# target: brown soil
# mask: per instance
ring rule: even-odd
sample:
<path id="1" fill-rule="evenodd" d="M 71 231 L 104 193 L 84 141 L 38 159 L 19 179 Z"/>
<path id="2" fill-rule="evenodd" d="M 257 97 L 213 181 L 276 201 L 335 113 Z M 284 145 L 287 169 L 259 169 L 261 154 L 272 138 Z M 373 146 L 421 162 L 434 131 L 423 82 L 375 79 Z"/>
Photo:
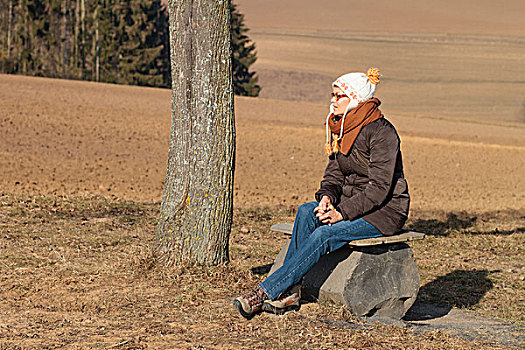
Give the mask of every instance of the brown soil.
<path id="1" fill-rule="evenodd" d="M 355 32 L 384 33 L 389 34 L 402 32 L 407 33 L 455 33 L 475 35 L 505 35 L 522 36 L 525 26 L 520 16 L 525 10 L 525 4 L 518 0 L 508 0 L 504 4 L 488 0 L 441 0 L 438 6 L 432 0 L 406 0 L 394 4 L 384 1 L 363 2 L 355 0 L 324 2 L 312 0 L 289 0 L 285 2 L 277 0 L 258 1 L 254 0 L 237 0 L 240 11 L 246 15 L 248 26 L 254 30 L 265 28 L 274 28 L 282 31 L 292 29 L 312 32 L 322 30 L 330 31 L 334 37 L 342 33 Z"/>
<path id="2" fill-rule="evenodd" d="M 522 61 L 525 56 L 525 24 L 519 17 L 525 10 L 525 3 L 518 0 L 508 1 L 503 4 L 492 1 L 448 0 L 440 2 L 409 0 L 392 4 L 385 1 L 363 2 L 352 0 L 326 3 L 312 0 L 271 1 L 239 0 L 240 10 L 245 13 L 250 36 L 256 43 L 259 57 L 254 69 L 258 72 L 262 88 L 261 97 L 326 103 L 330 84 L 340 75 L 348 72 L 364 71 L 371 66 L 380 67 L 384 79 L 378 89 L 378 95 L 383 101 L 383 108 L 391 112 L 400 112 L 416 115 L 450 116 L 478 120 L 525 121 L 525 66 Z"/>
<path id="3" fill-rule="evenodd" d="M 1 99 L 0 106 L 0 162 L 3 172 L 0 184 L 3 190 L 10 193 L 58 194 L 96 193 L 123 199 L 155 202 L 160 200 L 166 167 L 170 125 L 169 90 L 1 75 L 0 80 Z M 402 139 L 406 176 L 410 185 L 413 212 L 451 211 L 484 212 L 503 210 L 524 210 L 525 196 L 525 125 L 498 121 L 482 122 L 430 116 L 415 116 L 403 113 L 385 113 L 396 126 Z M 327 105 L 251 98 L 236 98 L 237 158 L 235 180 L 235 206 L 246 207 L 286 204 L 296 206 L 312 198 L 327 162 L 323 150 L 324 135 L 323 122 Z"/>

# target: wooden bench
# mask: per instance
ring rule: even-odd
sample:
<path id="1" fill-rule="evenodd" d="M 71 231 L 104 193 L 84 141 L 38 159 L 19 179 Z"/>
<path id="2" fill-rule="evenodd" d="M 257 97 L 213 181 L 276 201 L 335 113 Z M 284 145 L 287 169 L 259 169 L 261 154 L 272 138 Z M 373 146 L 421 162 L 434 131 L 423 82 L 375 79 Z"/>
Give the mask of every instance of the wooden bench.
<path id="1" fill-rule="evenodd" d="M 316 301 L 328 300 L 340 304 L 345 304 L 352 313 L 358 316 L 374 317 L 386 317 L 394 319 L 401 319 L 416 300 L 420 282 L 419 274 L 413 253 L 407 242 L 424 239 L 425 234 L 412 231 L 404 231 L 396 235 L 357 240 L 351 242 L 346 246 L 324 256 L 320 260 L 304 277 L 302 283 L 302 295 L 305 300 Z M 289 241 L 283 245 L 270 271 L 270 275 L 281 266 L 289 246 Z M 291 235 L 293 227 L 293 223 L 285 223 L 272 225 L 269 230 Z"/>

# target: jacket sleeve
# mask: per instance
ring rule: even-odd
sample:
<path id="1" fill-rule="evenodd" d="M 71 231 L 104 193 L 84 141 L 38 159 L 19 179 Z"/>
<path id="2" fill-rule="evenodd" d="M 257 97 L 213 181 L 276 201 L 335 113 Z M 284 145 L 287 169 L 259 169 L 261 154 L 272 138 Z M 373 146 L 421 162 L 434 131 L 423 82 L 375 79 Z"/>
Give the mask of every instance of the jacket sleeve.
<path id="1" fill-rule="evenodd" d="M 397 156 L 399 151 L 400 145 L 399 139 L 396 133 L 392 128 L 386 127 L 381 127 L 370 136 L 370 158 L 368 170 L 368 175 L 369 181 L 364 186 L 363 190 L 358 192 L 351 197 L 345 199 L 339 204 L 338 209 L 345 220 L 354 220 L 377 208 L 382 205 L 387 198 L 392 186 Z"/>
<path id="2" fill-rule="evenodd" d="M 320 189 L 315 193 L 315 197 L 317 201 L 321 200 L 323 196 L 329 196 L 332 205 L 336 206 L 339 202 L 342 192 L 342 188 L 344 181 L 344 176 L 340 169 L 339 164 L 335 156 L 330 156 L 329 161 L 324 174 L 322 182 L 321 180 Z"/>

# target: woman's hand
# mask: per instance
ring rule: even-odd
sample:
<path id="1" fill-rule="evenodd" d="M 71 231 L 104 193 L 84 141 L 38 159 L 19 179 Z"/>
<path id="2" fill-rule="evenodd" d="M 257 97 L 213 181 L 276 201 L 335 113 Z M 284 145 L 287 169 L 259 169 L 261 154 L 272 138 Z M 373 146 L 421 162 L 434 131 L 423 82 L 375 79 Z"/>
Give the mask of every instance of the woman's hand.
<path id="1" fill-rule="evenodd" d="M 330 200 L 329 196 L 323 196 L 319 204 L 314 210 L 318 219 L 324 224 L 330 225 L 343 220 L 342 215 L 335 209 Z"/>
<path id="2" fill-rule="evenodd" d="M 326 224 L 331 225 L 343 220 L 341 213 L 336 210 L 332 205 L 330 209 L 330 210 L 325 213 L 321 215 L 317 214 L 318 219 L 324 224 Z"/>
<path id="3" fill-rule="evenodd" d="M 317 217 L 318 217 L 330 210 L 330 208 L 333 208 L 333 205 L 332 205 L 329 197 L 324 195 L 316 208 L 314 208 L 314 212 L 315 212 Z"/>

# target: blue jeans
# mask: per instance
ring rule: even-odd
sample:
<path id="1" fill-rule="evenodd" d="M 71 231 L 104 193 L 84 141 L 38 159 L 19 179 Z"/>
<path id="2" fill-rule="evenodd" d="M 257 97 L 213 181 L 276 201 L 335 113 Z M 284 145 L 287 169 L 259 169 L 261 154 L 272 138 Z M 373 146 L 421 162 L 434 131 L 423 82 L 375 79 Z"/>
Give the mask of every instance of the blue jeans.
<path id="1" fill-rule="evenodd" d="M 319 260 L 322 256 L 343 246 L 353 240 L 383 236 L 379 230 L 362 218 L 351 221 L 344 220 L 330 226 L 322 224 L 317 218 L 313 210 L 319 202 L 310 202 L 300 206 L 297 213 L 288 250 L 282 266 L 269 276 L 259 285 L 271 300 L 275 300 L 290 287 L 298 283 L 301 279 Z"/>

